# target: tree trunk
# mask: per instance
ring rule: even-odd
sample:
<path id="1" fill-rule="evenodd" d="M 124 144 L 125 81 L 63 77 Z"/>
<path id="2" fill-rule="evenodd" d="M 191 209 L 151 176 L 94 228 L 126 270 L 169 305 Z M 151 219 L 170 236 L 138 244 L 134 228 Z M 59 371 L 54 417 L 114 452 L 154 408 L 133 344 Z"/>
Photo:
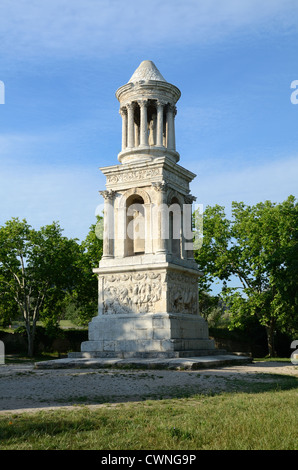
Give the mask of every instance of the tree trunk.
<path id="1" fill-rule="evenodd" d="M 34 348 L 34 344 L 33 346 L 34 341 L 32 337 L 32 333 L 28 334 L 28 355 L 29 357 L 33 357 Z"/>
<path id="2" fill-rule="evenodd" d="M 34 349 L 34 343 L 35 329 L 33 326 L 31 329 L 30 324 L 26 324 L 27 335 L 28 345 L 28 355 L 29 357 L 33 357 Z"/>
<path id="3" fill-rule="evenodd" d="M 267 338 L 268 350 L 270 358 L 271 357 L 276 357 L 275 344 L 275 325 L 273 320 L 271 320 L 270 324 L 266 326 Z"/>

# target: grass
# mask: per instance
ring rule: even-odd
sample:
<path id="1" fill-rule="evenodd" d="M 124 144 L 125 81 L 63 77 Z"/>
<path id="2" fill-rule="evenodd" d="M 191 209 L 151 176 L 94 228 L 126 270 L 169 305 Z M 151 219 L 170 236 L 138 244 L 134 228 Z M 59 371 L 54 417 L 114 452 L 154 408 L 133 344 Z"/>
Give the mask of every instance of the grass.
<path id="1" fill-rule="evenodd" d="M 291 361 L 290 357 L 280 358 L 282 357 L 273 357 L 265 356 L 267 357 L 259 358 L 254 358 L 254 361 L 259 362 L 286 362 L 291 363 Z"/>
<path id="2" fill-rule="evenodd" d="M 62 329 L 77 329 L 82 330 L 80 329 L 85 329 L 86 327 L 79 326 L 74 323 L 70 320 L 60 320 L 59 323 L 59 327 Z M 11 327 L 1 327 L 1 331 L 9 333 L 13 333 L 13 331 L 19 327 L 25 326 L 23 321 L 14 321 L 11 323 Z M 37 321 L 37 326 L 44 326 L 44 322 L 40 321 Z"/>
<path id="3" fill-rule="evenodd" d="M 297 394 L 290 390 L 253 395 L 249 394 L 225 394 L 213 396 L 197 396 L 187 399 L 164 400 L 157 402 L 133 403 L 102 408 L 94 410 L 84 407 L 69 411 L 61 410 L 8 416 L 0 418 L 1 450 L 59 450 L 63 449 L 90 450 L 215 450 L 259 450 L 288 449 L 297 450 Z"/>
<path id="4" fill-rule="evenodd" d="M 41 353 L 38 355 L 33 356 L 35 357 L 30 357 L 25 354 L 11 354 L 5 355 L 5 364 L 9 365 L 10 364 L 24 364 L 28 363 L 28 364 L 37 362 L 50 360 L 57 359 L 61 357 L 67 355 L 62 355 L 57 352 L 52 352 L 54 353 Z"/>
<path id="5" fill-rule="evenodd" d="M 196 394 L 192 393 L 182 398 L 173 390 L 177 398 L 161 399 L 148 399 L 144 401 L 115 404 L 107 403 L 100 407 L 93 408 L 83 405 L 78 405 L 71 409 L 61 409 L 17 414 L 9 413 L 0 416 L 0 450 L 7 450 L 298 450 L 298 435 L 297 426 L 298 418 L 297 395 L 298 379 L 290 376 L 265 374 L 258 374 L 252 381 L 234 379 L 230 381 L 229 392 L 220 393 Z"/>

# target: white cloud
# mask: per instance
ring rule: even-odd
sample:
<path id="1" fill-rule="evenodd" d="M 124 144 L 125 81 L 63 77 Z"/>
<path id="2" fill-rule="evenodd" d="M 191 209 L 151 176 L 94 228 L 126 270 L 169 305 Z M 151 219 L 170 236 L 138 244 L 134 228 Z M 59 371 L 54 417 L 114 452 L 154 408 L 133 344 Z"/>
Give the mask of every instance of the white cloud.
<path id="1" fill-rule="evenodd" d="M 59 167 L 55 166 L 47 166 L 42 168 L 36 165 L 27 166 L 23 165 L 16 168 L 10 167 L 2 168 L 0 176 L 0 224 L 13 217 L 26 218 L 29 224 L 37 228 L 43 225 L 50 224 L 57 220 L 65 231 L 65 235 L 72 237 L 77 237 L 81 239 L 85 237 L 91 224 L 95 222 L 96 206 L 102 202 L 98 191 L 104 188 L 105 181 L 97 167 L 84 168 L 72 166 Z"/>
<path id="2" fill-rule="evenodd" d="M 96 207 L 104 202 L 97 192 L 105 188 L 105 179 L 97 166 L 85 165 L 80 166 L 76 165 L 32 165 L 19 164 L 15 166 L 7 163 L 1 166 L 0 181 L 0 224 L 13 217 L 27 218 L 28 222 L 35 227 L 48 224 L 55 220 L 59 221 L 67 236 L 84 239 L 90 226 L 95 220 Z M 229 215 L 232 201 L 242 201 L 246 204 L 255 204 L 262 201 L 282 202 L 291 194 L 297 197 L 298 156 L 293 156 L 257 165 L 231 165 L 226 169 L 224 161 L 205 161 L 202 167 L 191 168 L 197 175 L 191 186 L 191 193 L 197 197 L 196 202 L 204 206 L 217 204 L 225 206 Z"/>
<path id="3" fill-rule="evenodd" d="M 33 135 L 29 134 L 25 134 L 18 132 L 14 133 L 7 133 L 2 135 L 0 134 L 0 160 L 2 166 L 5 157 L 9 157 L 12 158 L 17 155 L 22 155 L 27 149 L 31 149 L 38 143 L 45 141 L 45 136 Z"/>
<path id="4" fill-rule="evenodd" d="M 192 185 L 192 192 L 197 198 L 197 202 L 205 205 L 213 205 L 218 204 L 226 207 L 227 211 L 230 211 L 232 201 L 243 202 L 246 204 L 255 204 L 267 200 L 274 202 L 282 202 L 291 194 L 298 198 L 297 174 L 298 174 L 298 156 L 291 156 L 280 159 L 276 159 L 259 165 L 250 165 L 244 166 L 242 162 L 241 168 L 235 166 L 234 168 L 230 165 L 228 169 L 224 168 L 223 163 L 214 161 L 210 162 L 210 167 L 206 162 L 201 171 L 198 168 L 198 176 L 194 181 Z"/>
<path id="5" fill-rule="evenodd" d="M 9 56 L 20 54 L 22 58 L 46 55 L 64 56 L 71 54 L 97 57 L 120 51 L 135 50 L 139 47 L 170 46 L 217 41 L 234 33 L 247 31 L 251 32 L 256 28 L 261 31 L 274 30 L 295 25 L 297 18 L 298 6 L 296 0 L 262 0 L 207 0 L 165 0 L 161 2 L 156 0 L 146 1 L 129 0 L 125 2 L 118 0 L 54 0 L 48 2 L 37 0 L 19 0 L 15 2 L 8 0 L 2 0 L 0 6 L 0 16 L 2 20 L 0 27 L 2 54 Z"/>

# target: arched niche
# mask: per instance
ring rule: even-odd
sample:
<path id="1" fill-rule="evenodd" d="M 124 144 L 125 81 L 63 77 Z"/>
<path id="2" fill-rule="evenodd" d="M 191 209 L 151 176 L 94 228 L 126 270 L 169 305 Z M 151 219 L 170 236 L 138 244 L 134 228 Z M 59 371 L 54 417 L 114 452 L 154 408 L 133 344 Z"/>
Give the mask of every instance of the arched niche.
<path id="1" fill-rule="evenodd" d="M 177 258 L 181 258 L 182 252 L 182 244 L 183 212 L 183 202 L 181 198 L 176 192 L 170 191 L 168 195 L 168 210 L 169 218 L 168 222 L 169 226 L 169 239 L 168 248 L 173 257 Z"/>
<path id="2" fill-rule="evenodd" d="M 151 201 L 147 192 L 140 188 L 136 188 L 129 190 L 124 193 L 119 203 L 119 208 L 123 215 L 124 229 L 125 233 L 124 242 L 124 256 L 132 256 L 144 254 L 146 251 L 146 235 L 147 231 L 146 222 L 148 219 L 147 213 L 147 208 Z"/>

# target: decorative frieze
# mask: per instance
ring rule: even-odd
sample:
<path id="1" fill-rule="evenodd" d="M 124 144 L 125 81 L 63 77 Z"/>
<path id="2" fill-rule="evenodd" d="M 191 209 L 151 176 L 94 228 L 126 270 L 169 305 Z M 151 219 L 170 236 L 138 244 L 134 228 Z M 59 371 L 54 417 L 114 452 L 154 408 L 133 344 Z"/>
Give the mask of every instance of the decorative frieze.
<path id="1" fill-rule="evenodd" d="M 129 182 L 146 180 L 162 175 L 162 168 L 146 168 L 146 169 L 123 171 L 116 173 L 107 175 L 107 184 L 113 184 L 124 183 Z"/>
<path id="2" fill-rule="evenodd" d="M 109 275 L 104 276 L 103 283 L 104 283 L 103 294 L 103 314 L 147 313 L 155 311 L 155 304 L 161 299 L 162 285 L 161 273 L 151 271 L 146 272 L 132 273 L 125 273 Z"/>
<path id="3" fill-rule="evenodd" d="M 181 176 L 169 170 L 165 169 L 161 167 L 156 167 L 140 169 L 136 170 L 128 169 L 121 167 L 118 172 L 114 172 L 106 175 L 108 185 L 116 185 L 128 183 L 148 181 L 149 182 L 154 178 L 162 177 L 164 179 L 170 184 L 171 184 L 185 193 L 189 193 L 189 181 L 185 179 Z"/>

